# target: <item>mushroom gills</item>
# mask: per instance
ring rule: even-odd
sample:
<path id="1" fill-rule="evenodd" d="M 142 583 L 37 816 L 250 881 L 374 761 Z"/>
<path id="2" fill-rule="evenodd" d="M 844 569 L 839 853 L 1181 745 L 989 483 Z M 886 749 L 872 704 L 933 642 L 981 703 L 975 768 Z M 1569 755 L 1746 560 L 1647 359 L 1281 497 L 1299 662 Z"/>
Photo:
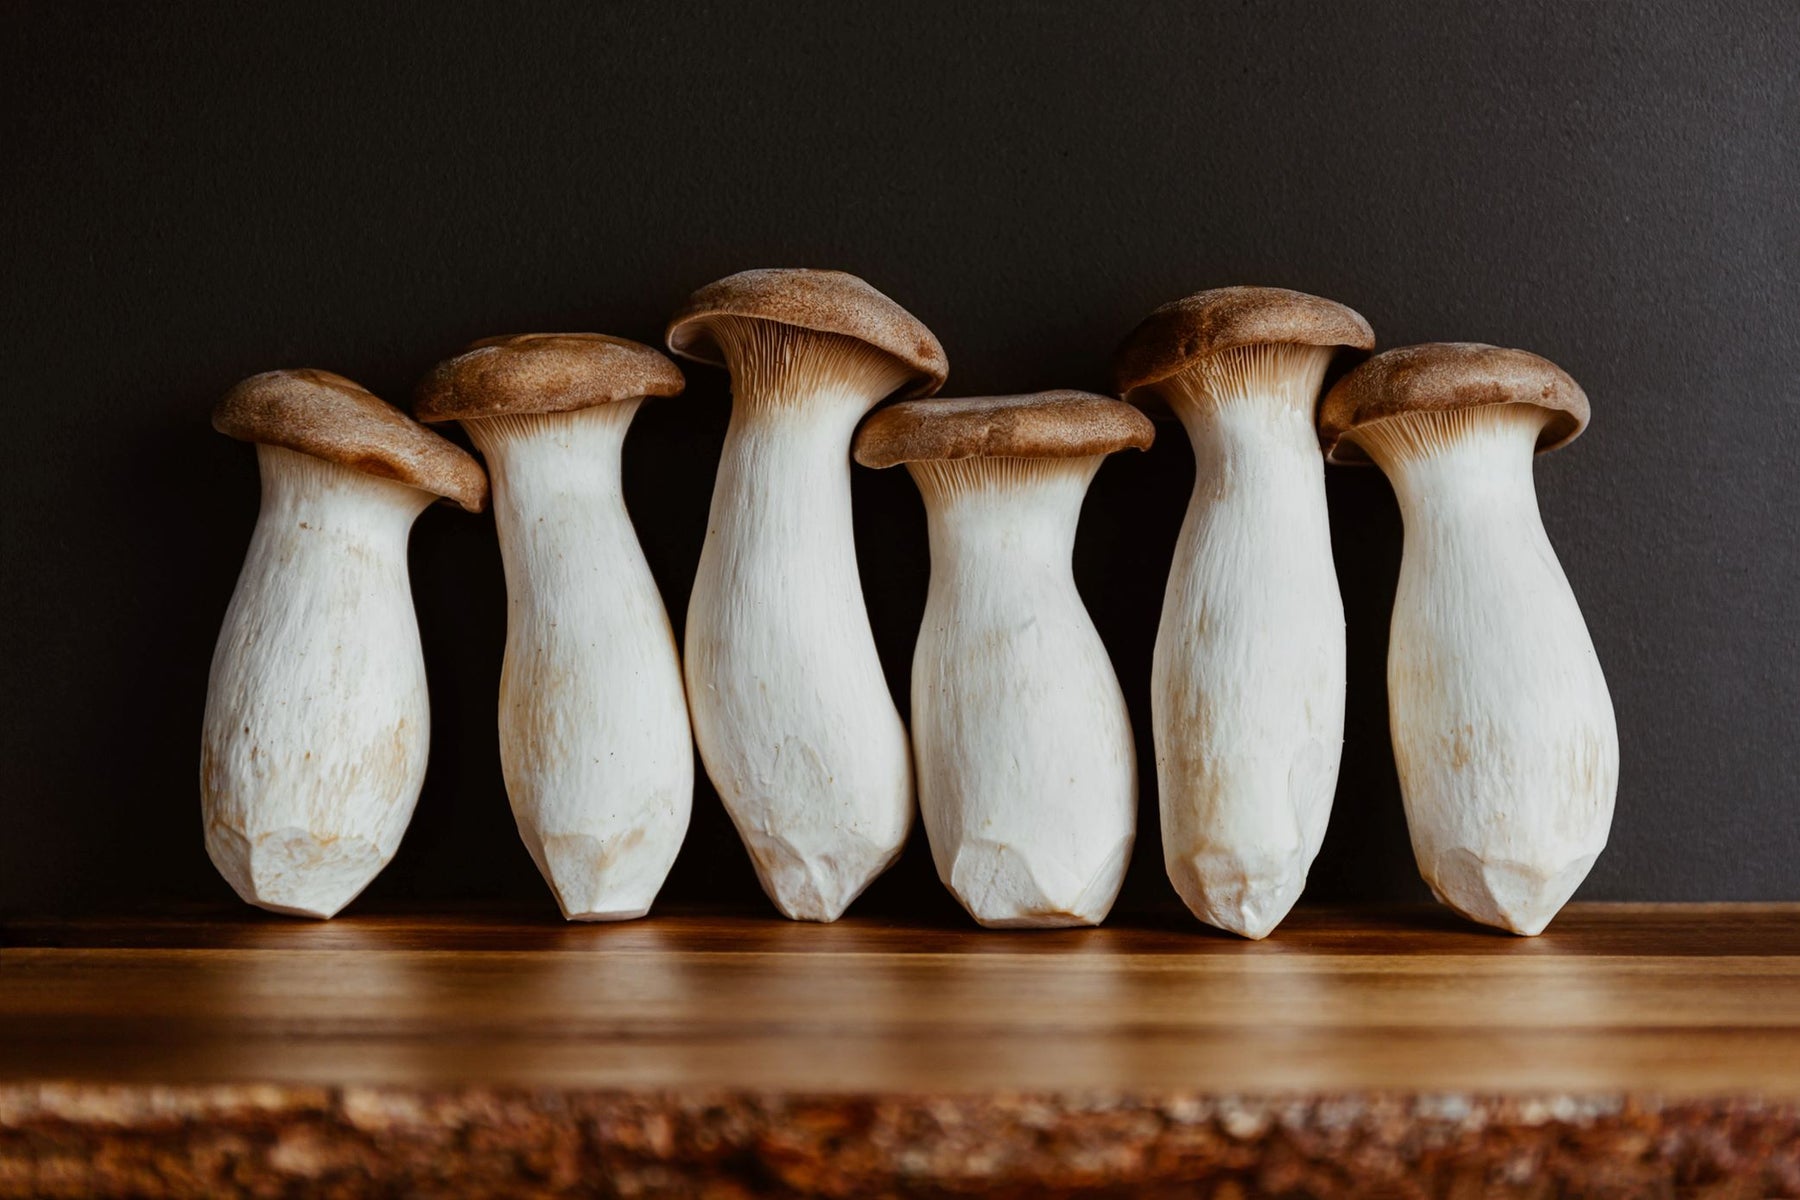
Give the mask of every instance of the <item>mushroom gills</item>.
<path id="1" fill-rule="evenodd" d="M 625 507 L 620 478 L 621 447 L 640 401 L 633 399 L 561 413 L 513 415 L 463 422 L 488 464 L 509 598 L 506 648 L 500 688 L 499 727 L 502 767 L 519 834 L 568 920 L 628 920 L 649 911 L 689 828 L 694 761 L 676 647 L 664 606 Z"/>
<path id="2" fill-rule="evenodd" d="M 1334 346 L 1252 344 L 1224 350 L 1198 360 L 1157 387 L 1189 434 L 1195 456 L 1195 483 L 1172 563 L 1153 657 L 1152 701 L 1165 867 L 1182 900 L 1201 920 L 1250 938 L 1263 938 L 1284 918 L 1300 895 L 1329 823 L 1341 755 L 1345 694 L 1345 626 L 1333 559 L 1314 407 Z"/>
<path id="3" fill-rule="evenodd" d="M 1496 404 L 1448 411 L 1421 411 L 1369 422 L 1348 433 L 1391 478 L 1405 522 L 1404 552 L 1391 626 L 1388 683 L 1394 749 L 1414 850 L 1422 874 L 1440 901 L 1475 921 L 1530 935 L 1541 931 L 1580 884 L 1607 841 L 1618 777 L 1618 741 L 1610 697 L 1587 627 L 1541 522 L 1532 479 L 1532 454 L 1549 413 L 1531 404 Z"/>
<path id="4" fill-rule="evenodd" d="M 354 899 L 392 858 L 411 817 L 424 776 L 429 742 L 429 715 L 424 665 L 407 572 L 406 542 L 413 520 L 436 498 L 432 493 L 273 445 L 258 445 L 263 504 L 212 662 L 203 731 L 201 781 L 206 847 L 221 874 L 245 901 L 277 912 L 329 918 Z"/>
<path id="5" fill-rule="evenodd" d="M 989 927 L 1045 927 L 1099 924 L 1119 891 L 1134 839 L 1137 775 L 1129 717 L 1109 658 L 1075 587 L 1070 563 L 1080 507 L 1101 456 L 1062 459 L 975 458 L 908 462 L 927 507 L 932 564 L 930 588 L 912 673 L 913 732 L 921 809 L 939 877 L 978 922 Z"/>
<path id="6" fill-rule="evenodd" d="M 900 853 L 912 822 L 912 772 L 906 732 L 887 685 L 868 620 L 856 562 L 851 503 L 849 444 L 856 425 L 866 411 L 912 376 L 902 362 L 855 339 L 750 318 L 714 317 L 707 324 L 731 369 L 734 404 L 712 498 L 708 528 L 689 606 L 684 659 L 694 731 L 704 764 L 751 856 L 761 884 L 782 913 L 794 919 L 833 921 Z"/>

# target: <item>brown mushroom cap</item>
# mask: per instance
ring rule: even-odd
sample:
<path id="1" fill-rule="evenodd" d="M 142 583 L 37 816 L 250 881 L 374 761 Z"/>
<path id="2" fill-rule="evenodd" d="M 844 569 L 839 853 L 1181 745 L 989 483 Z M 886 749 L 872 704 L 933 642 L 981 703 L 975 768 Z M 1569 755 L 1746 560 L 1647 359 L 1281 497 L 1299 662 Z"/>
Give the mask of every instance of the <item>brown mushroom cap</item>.
<path id="1" fill-rule="evenodd" d="M 1371 326 L 1359 313 L 1334 301 L 1284 288 L 1235 286 L 1204 291 L 1160 306 L 1127 336 L 1114 354 L 1113 373 L 1116 392 L 1128 398 L 1133 390 L 1149 387 L 1178 373 L 1193 362 L 1233 347 L 1263 344 L 1292 344 L 1370 349 L 1376 344 Z"/>
<path id="2" fill-rule="evenodd" d="M 1019 395 L 906 401 L 878 410 L 864 421 L 854 442 L 854 459 L 866 467 L 882 468 L 908 462 L 976 458 L 1067 458 L 1109 454 L 1125 448 L 1148 449 L 1154 438 L 1154 424 L 1134 407 L 1113 398 L 1069 389 Z"/>
<path id="3" fill-rule="evenodd" d="M 481 467 L 470 455 L 348 379 L 316 368 L 269 371 L 243 380 L 230 389 L 213 410 L 212 421 L 216 430 L 244 441 L 283 447 L 449 498 L 471 512 L 481 511 L 487 500 L 487 479 Z"/>
<path id="4" fill-rule="evenodd" d="M 1537 452 L 1543 453 L 1569 443 L 1585 429 L 1591 412 L 1585 392 L 1566 372 L 1544 358 L 1525 351 L 1475 343 L 1432 343 L 1395 348 L 1374 356 L 1338 381 L 1322 402 L 1319 417 L 1320 435 L 1330 462 L 1365 463 L 1368 455 L 1344 434 L 1367 423 L 1418 412 L 1456 410 L 1496 404 L 1525 404 L 1539 407 L 1551 414 L 1537 441 Z"/>
<path id="5" fill-rule="evenodd" d="M 473 343 L 466 351 L 435 366 L 415 389 L 414 414 L 421 421 L 477 420 L 512 415 L 560 413 L 647 396 L 676 396 L 686 384 L 680 369 L 662 353 L 641 343 L 594 333 L 535 333 L 489 338 Z"/>
<path id="6" fill-rule="evenodd" d="M 701 287 L 671 319 L 666 330 L 666 345 L 673 354 L 717 366 L 727 365 L 708 327 L 708 320 L 719 317 L 749 318 L 857 339 L 896 358 L 914 372 L 915 381 L 898 394 L 904 397 L 930 396 L 944 384 L 948 370 L 945 351 L 929 329 L 898 304 L 857 276 L 833 270 L 795 269 L 759 269 L 737 273 Z"/>

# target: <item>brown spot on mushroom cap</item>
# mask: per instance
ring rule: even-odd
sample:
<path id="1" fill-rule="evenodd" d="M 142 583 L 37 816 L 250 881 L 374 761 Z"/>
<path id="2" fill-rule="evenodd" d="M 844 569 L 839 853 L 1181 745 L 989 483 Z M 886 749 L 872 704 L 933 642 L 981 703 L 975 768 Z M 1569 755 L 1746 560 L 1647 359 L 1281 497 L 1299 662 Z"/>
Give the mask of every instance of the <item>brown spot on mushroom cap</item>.
<path id="1" fill-rule="evenodd" d="M 534 333 L 488 338 L 474 343 L 461 354 L 436 365 L 415 389 L 414 414 L 421 421 L 477 420 L 502 416 L 566 412 L 646 396 L 676 396 L 686 384 L 680 369 L 662 353 L 641 343 L 594 333 Z"/>
<path id="2" fill-rule="evenodd" d="M 1194 361 L 1234 347 L 1263 344 L 1293 344 L 1371 349 L 1376 342 L 1370 325 L 1359 313 L 1337 302 L 1294 290 L 1268 287 L 1236 286 L 1208 290 L 1162 305 L 1140 323 L 1115 350 L 1113 372 L 1115 391 L 1130 400 L 1133 390 L 1150 387 L 1180 372 Z"/>
<path id="3" fill-rule="evenodd" d="M 1071 390 L 1057 390 L 1023 395 L 913 400 L 879 410 L 865 420 L 854 442 L 854 459 L 866 467 L 884 468 L 908 462 L 976 458 L 1065 458 L 1107 454 L 1126 448 L 1147 449 L 1154 439 L 1154 424 L 1133 406 L 1107 396 Z"/>
<path id="4" fill-rule="evenodd" d="M 1339 380 L 1320 405 L 1320 435 L 1330 462 L 1367 463 L 1367 453 L 1343 435 L 1363 424 L 1416 412 L 1446 411 L 1501 404 L 1530 404 L 1551 413 L 1535 447 L 1540 454 L 1569 443 L 1585 429 L 1590 415 L 1589 402 L 1582 388 L 1560 367 L 1530 352 L 1478 343 L 1430 343 L 1392 349 L 1376 355 Z"/>
<path id="5" fill-rule="evenodd" d="M 289 369 L 263 373 L 238 382 L 215 406 L 211 419 L 216 430 L 240 440 L 283 447 L 443 496 L 476 513 L 485 506 L 488 488 L 485 472 L 470 455 L 348 379 L 320 369 Z"/>
<path id="6" fill-rule="evenodd" d="M 726 365 L 708 326 L 719 317 L 755 319 L 854 338 L 893 356 L 915 372 L 915 382 L 898 394 L 906 398 L 935 394 L 948 376 L 947 358 L 940 343 L 930 330 L 901 306 L 859 277 L 836 270 L 795 269 L 750 269 L 707 284 L 694 293 L 668 324 L 665 341 L 671 353 L 716 366 Z"/>

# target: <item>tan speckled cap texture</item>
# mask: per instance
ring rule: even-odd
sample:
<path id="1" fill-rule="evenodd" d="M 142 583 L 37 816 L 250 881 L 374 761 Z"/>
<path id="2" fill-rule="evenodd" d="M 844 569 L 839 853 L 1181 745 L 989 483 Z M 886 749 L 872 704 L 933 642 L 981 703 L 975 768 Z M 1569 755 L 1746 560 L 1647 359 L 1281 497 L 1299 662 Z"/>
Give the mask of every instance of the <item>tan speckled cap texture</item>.
<path id="1" fill-rule="evenodd" d="M 1373 330 L 1360 314 L 1339 303 L 1298 291 L 1269 287 L 1235 286 L 1204 291 L 1160 306 L 1128 335 L 1115 352 L 1113 368 L 1114 387 L 1122 397 L 1173 376 L 1197 360 L 1234 347 L 1263 344 L 1290 344 L 1348 347 L 1365 350 L 1375 346 Z"/>
<path id="2" fill-rule="evenodd" d="M 715 366 L 726 366 L 707 326 L 711 319 L 722 317 L 752 318 L 857 339 L 898 359 L 915 373 L 915 383 L 898 393 L 902 398 L 935 394 L 948 376 L 946 352 L 930 330 L 901 306 L 857 276 L 838 271 L 793 268 L 748 270 L 710 283 L 696 291 L 668 323 L 665 342 L 671 353 Z"/>
<path id="3" fill-rule="evenodd" d="M 1066 458 L 1108 454 L 1125 448 L 1146 449 L 1154 439 L 1154 424 L 1133 406 L 1112 398 L 1070 389 L 1018 395 L 914 400 L 879 409 L 864 421 L 854 442 L 854 459 L 866 467 L 884 468 L 907 462 L 977 458 Z"/>
<path id="4" fill-rule="evenodd" d="M 1363 424 L 1415 412 L 1456 410 L 1495 404 L 1532 404 L 1552 413 L 1536 444 L 1539 453 L 1561 447 L 1580 435 L 1590 419 L 1589 401 L 1581 388 L 1562 368 L 1531 352 L 1477 343 L 1430 343 L 1397 348 L 1376 355 L 1342 378 L 1323 399 L 1319 417 L 1320 436 L 1329 460 L 1340 464 L 1369 462 L 1366 453 L 1344 434 Z"/>
<path id="5" fill-rule="evenodd" d="M 485 473 L 472 456 L 346 378 L 316 368 L 268 371 L 241 381 L 226 393 L 213 410 L 213 426 L 220 432 L 247 442 L 279 446 L 440 495 L 475 513 L 486 505 L 488 489 Z"/>
<path id="6" fill-rule="evenodd" d="M 452 359 L 440 363 L 420 381 L 414 396 L 414 415 L 422 421 L 477 420 L 503 416 L 567 412 L 640 397 L 679 395 L 686 383 L 678 367 L 662 353 L 641 343 L 594 333 L 533 333 L 483 339 Z"/>

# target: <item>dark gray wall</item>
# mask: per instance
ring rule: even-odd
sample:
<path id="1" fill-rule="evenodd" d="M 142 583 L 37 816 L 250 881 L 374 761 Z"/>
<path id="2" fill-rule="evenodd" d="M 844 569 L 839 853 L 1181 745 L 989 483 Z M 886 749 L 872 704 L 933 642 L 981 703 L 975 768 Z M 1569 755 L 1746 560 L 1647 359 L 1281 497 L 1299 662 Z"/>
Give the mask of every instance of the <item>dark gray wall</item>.
<path id="1" fill-rule="evenodd" d="M 1592 431 L 1538 466 L 1542 507 L 1613 684 L 1624 757 L 1614 840 L 1581 895 L 1594 899 L 1800 898 L 1796 494 L 1800 355 L 1800 4 L 1103 3 L 599 5 L 420 8 L 14 4 L 0 55 L 7 149 L 0 217 L 5 266 L 0 721 L 0 907 L 19 910 L 230 899 L 201 850 L 195 772 L 207 660 L 257 508 L 253 454 L 208 429 L 208 406 L 237 377 L 276 366 L 328 366 L 400 400 L 424 369 L 477 335 L 590 328 L 657 342 L 663 319 L 692 287 L 748 265 L 832 265 L 862 274 L 928 322 L 949 349 L 952 393 L 1104 386 L 1111 347 L 1153 305 L 1228 282 L 1288 285 L 1343 300 L 1369 316 L 1383 344 L 1467 338 L 1535 349 L 1567 368 L 1593 397 Z M 514 834 L 498 776 L 492 713 L 503 631 L 503 587 L 490 519 L 434 509 L 418 522 L 412 558 L 436 713 L 431 772 L 412 832 L 372 898 L 548 900 Z M 1382 662 L 1399 549 L 1399 518 L 1379 473 L 1334 469 L 1329 488 L 1351 638 L 1350 717 L 1337 810 L 1308 900 L 1422 897 L 1411 863 L 1386 738 Z M 1085 511 L 1077 574 L 1139 717 L 1148 784 L 1147 669 L 1164 576 L 1193 467 L 1172 428 L 1152 452 L 1108 464 Z M 719 373 L 695 368 L 687 397 L 647 407 L 627 447 L 627 496 L 676 622 L 681 622 L 728 405 Z M 891 679 L 902 689 L 927 571 L 920 507 L 904 472 L 856 473 L 866 588 Z M 716 799 L 703 784 L 691 836 L 665 897 L 761 903 Z M 918 842 L 867 907 L 949 912 Z M 1148 787 L 1128 906 L 1169 902 Z"/>

